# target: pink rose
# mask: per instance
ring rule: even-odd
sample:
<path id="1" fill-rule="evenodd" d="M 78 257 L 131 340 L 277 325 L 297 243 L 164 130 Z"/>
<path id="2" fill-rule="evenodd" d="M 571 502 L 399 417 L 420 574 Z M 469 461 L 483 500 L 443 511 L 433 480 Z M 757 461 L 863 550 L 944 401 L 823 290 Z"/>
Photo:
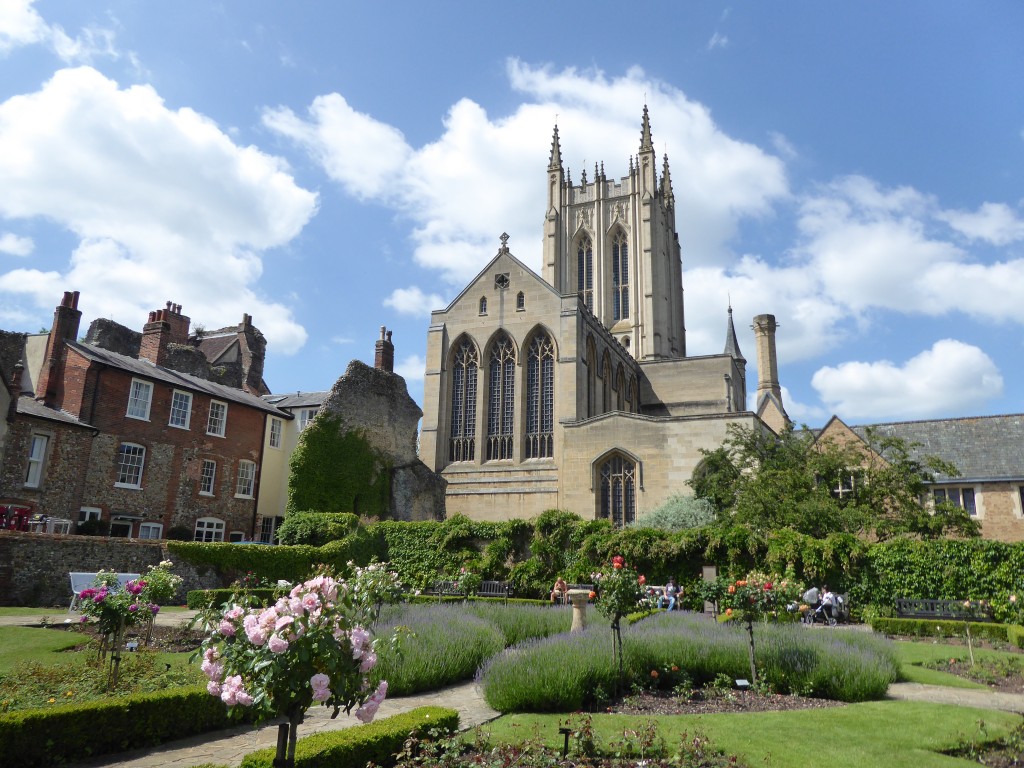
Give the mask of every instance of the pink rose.
<path id="1" fill-rule="evenodd" d="M 229 621 L 225 619 L 226 620 L 222 620 L 218 628 L 219 633 L 227 637 L 231 637 L 235 636 L 236 632 L 235 626 Z"/>
<path id="2" fill-rule="evenodd" d="M 275 654 L 279 654 L 284 652 L 289 648 L 289 643 L 279 635 L 276 634 L 271 636 L 268 646 L 271 652 Z"/>
<path id="3" fill-rule="evenodd" d="M 221 684 L 215 681 L 211 680 L 207 685 L 207 690 L 209 694 L 218 697 L 220 697 L 222 690 Z"/>

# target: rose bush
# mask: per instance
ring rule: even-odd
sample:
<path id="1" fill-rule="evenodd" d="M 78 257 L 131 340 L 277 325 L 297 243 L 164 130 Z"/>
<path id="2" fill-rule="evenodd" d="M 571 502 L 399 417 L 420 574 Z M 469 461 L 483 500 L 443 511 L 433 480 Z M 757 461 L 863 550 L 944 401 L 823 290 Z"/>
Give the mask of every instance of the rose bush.
<path id="1" fill-rule="evenodd" d="M 357 706 L 356 716 L 365 723 L 372 720 L 388 689 L 385 680 L 374 691 L 369 691 L 368 674 L 377 663 L 376 642 L 368 628 L 374 607 L 367 590 L 357 590 L 352 582 L 339 581 L 325 572 L 298 585 L 269 608 L 247 608 L 235 603 L 225 605 L 220 621 L 201 645 L 202 670 L 208 678 L 208 692 L 221 698 L 231 709 L 238 706 L 250 708 L 257 722 L 283 716 L 296 726 L 313 702 L 333 707 L 335 717 L 342 708 L 347 713 Z"/>
<path id="2" fill-rule="evenodd" d="M 623 674 L 623 665 L 620 623 L 622 617 L 635 610 L 644 597 L 646 578 L 630 567 L 621 555 L 617 555 L 612 558 L 610 570 L 606 573 L 592 573 L 597 589 L 596 609 L 609 620 L 613 633 L 613 654 L 617 660 L 620 682 Z"/>

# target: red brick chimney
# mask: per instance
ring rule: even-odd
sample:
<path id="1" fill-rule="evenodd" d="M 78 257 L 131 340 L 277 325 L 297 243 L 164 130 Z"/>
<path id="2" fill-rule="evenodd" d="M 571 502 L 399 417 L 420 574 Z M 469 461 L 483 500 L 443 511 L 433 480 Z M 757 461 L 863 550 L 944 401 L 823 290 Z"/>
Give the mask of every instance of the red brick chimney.
<path id="1" fill-rule="evenodd" d="M 168 343 L 187 344 L 191 318 L 181 314 L 181 306 L 168 301 L 165 308 L 150 312 L 148 320 L 143 328 L 138 359 L 145 359 L 157 365 L 163 365 L 167 357 L 167 347 Z"/>
<path id="2" fill-rule="evenodd" d="M 394 365 L 394 346 L 391 340 L 392 332 L 387 330 L 385 326 L 381 326 L 380 331 L 380 338 L 375 345 L 375 362 L 374 367 L 389 373 L 393 373 Z"/>
<path id="3" fill-rule="evenodd" d="M 55 308 L 53 324 L 47 342 L 42 366 L 37 384 L 36 399 L 44 401 L 47 405 L 58 406 L 63 396 L 63 380 L 67 354 L 65 343 L 77 339 L 82 313 L 78 309 L 79 291 L 65 292 L 61 304 Z"/>

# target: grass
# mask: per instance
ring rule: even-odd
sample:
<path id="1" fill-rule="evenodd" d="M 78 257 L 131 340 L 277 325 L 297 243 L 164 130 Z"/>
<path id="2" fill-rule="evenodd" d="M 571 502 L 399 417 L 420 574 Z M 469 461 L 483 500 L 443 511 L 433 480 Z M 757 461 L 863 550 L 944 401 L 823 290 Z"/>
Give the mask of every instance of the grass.
<path id="1" fill-rule="evenodd" d="M 964 646 L 952 645 L 924 642 L 896 641 L 895 645 L 900 663 L 900 678 L 909 682 L 972 689 L 987 689 L 986 686 L 949 673 L 927 668 L 923 664 L 956 658 L 968 658 L 968 649 Z M 975 658 L 979 661 L 990 661 L 1006 660 L 1020 662 L 1024 657 L 1017 653 L 987 649 L 974 649 Z"/>
<path id="2" fill-rule="evenodd" d="M 52 663 L 66 663 L 71 657 L 67 654 L 59 653 L 82 642 L 82 636 L 74 633 L 16 626 L 0 627 L 0 674 L 11 672 L 29 662 Z"/>
<path id="3" fill-rule="evenodd" d="M 888 701 L 855 704 L 840 708 L 747 714 L 641 717 L 618 715 L 594 715 L 591 723 L 601 743 L 621 738 L 626 729 L 638 730 L 641 725 L 653 720 L 670 748 L 678 744 L 681 733 L 698 731 L 709 737 L 713 745 L 729 754 L 735 754 L 752 766 L 771 768 L 801 768 L 822 764 L 834 768 L 863 768 L 870 765 L 891 768 L 947 768 L 977 764 L 938 753 L 955 748 L 963 739 L 979 739 L 979 722 L 984 722 L 986 741 L 1007 736 L 1022 720 L 1017 714 L 929 703 Z M 561 747 L 563 737 L 557 731 L 566 718 L 553 715 L 506 715 L 480 728 L 494 740 L 518 743 L 540 735 L 551 747 Z"/>
<path id="4" fill-rule="evenodd" d="M 69 615 L 66 607 L 62 606 L 54 607 L 34 607 L 0 606 L 0 617 L 31 616 L 49 617 L 55 622 L 61 622 Z M 188 610 L 185 606 L 161 606 L 161 613 L 183 613 Z M 81 615 L 77 612 L 70 615 L 77 619 Z"/>

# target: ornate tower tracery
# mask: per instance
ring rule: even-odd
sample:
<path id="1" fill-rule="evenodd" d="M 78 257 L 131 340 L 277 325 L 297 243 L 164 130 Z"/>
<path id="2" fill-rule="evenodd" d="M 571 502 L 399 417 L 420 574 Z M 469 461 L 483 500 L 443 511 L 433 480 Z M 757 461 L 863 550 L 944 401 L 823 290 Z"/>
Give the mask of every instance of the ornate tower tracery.
<path id="1" fill-rule="evenodd" d="M 640 145 L 636 158 L 629 158 L 629 174 L 617 181 L 606 179 L 603 164 L 595 164 L 593 181 L 588 181 L 585 169 L 579 186 L 575 186 L 563 165 L 558 128 L 554 129 L 547 178 L 548 198 L 545 218 L 542 277 L 563 294 L 579 293 L 588 308 L 638 360 L 681 358 L 686 355 L 681 253 L 675 225 L 674 200 L 667 155 L 659 179 L 647 106 L 643 110 Z"/>

